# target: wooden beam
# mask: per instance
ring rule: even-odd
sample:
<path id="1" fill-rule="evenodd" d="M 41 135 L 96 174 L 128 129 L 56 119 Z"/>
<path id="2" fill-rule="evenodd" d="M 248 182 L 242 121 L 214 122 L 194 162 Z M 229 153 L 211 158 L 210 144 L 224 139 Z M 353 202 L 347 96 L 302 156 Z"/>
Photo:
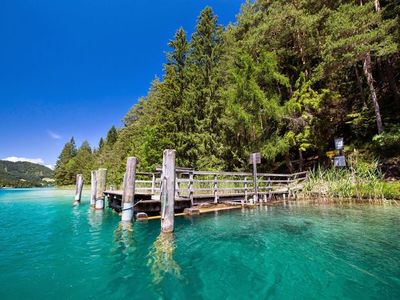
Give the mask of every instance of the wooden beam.
<path id="1" fill-rule="evenodd" d="M 122 206 L 122 213 L 121 220 L 124 222 L 131 222 L 133 215 L 133 210 L 135 190 L 136 169 L 137 163 L 137 157 L 129 157 L 127 160 L 125 176 L 124 177 L 123 185 Z"/>
<path id="2" fill-rule="evenodd" d="M 161 228 L 162 232 L 173 232 L 174 228 L 174 211 L 175 193 L 175 189 L 176 171 L 175 173 L 176 151 L 174 150 L 168 149 L 164 151 L 163 155 L 162 178 L 161 213 Z"/>

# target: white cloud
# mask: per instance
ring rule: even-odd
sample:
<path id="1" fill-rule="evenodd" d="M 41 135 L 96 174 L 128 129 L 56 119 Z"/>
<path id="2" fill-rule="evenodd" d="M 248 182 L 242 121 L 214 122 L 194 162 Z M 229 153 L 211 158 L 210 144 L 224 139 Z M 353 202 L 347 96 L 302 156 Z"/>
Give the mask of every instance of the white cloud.
<path id="1" fill-rule="evenodd" d="M 12 156 L 2 159 L 2 160 L 14 162 L 21 162 L 25 161 L 26 162 L 30 162 L 32 163 L 44 165 L 44 160 L 40 158 L 30 158 L 20 157 Z"/>
<path id="2" fill-rule="evenodd" d="M 56 169 L 55 168 L 55 165 L 44 165 L 47 167 L 51 169 L 52 170 Z"/>
<path id="3" fill-rule="evenodd" d="M 61 135 L 58 134 L 50 130 L 47 130 L 47 132 L 51 138 L 56 139 L 60 139 L 62 138 Z"/>

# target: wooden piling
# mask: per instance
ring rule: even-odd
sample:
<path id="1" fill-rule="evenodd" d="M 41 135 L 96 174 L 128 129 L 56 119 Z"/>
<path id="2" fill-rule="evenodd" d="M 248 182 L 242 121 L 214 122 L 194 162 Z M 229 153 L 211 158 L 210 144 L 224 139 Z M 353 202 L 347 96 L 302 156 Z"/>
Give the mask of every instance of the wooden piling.
<path id="1" fill-rule="evenodd" d="M 174 228 L 174 212 L 175 190 L 175 186 L 176 174 L 175 170 L 176 152 L 175 150 L 168 149 L 164 151 L 163 155 L 162 178 L 162 182 L 161 209 L 161 226 L 162 232 L 168 233 L 169 232 L 173 232 Z"/>
<path id="2" fill-rule="evenodd" d="M 96 176 L 97 172 L 95 171 L 91 171 L 91 194 L 90 205 L 93 207 L 95 207 L 96 199 L 97 181 Z"/>
<path id="3" fill-rule="evenodd" d="M 96 176 L 97 181 L 96 188 L 96 199 L 95 208 L 98 209 L 103 209 L 104 207 L 104 201 L 105 199 L 104 192 L 106 188 L 106 181 L 107 173 L 107 169 L 102 168 L 98 170 Z"/>
<path id="4" fill-rule="evenodd" d="M 81 198 L 83 186 L 83 176 L 82 174 L 78 174 L 77 176 L 76 174 L 76 189 L 74 201 L 74 205 L 79 205 L 81 201 Z"/>
<path id="5" fill-rule="evenodd" d="M 121 220 L 125 222 L 131 222 L 133 215 L 133 210 L 135 190 L 136 169 L 137 163 L 137 157 L 130 157 L 127 159 L 126 170 L 123 184 L 122 207 L 122 215 Z"/>

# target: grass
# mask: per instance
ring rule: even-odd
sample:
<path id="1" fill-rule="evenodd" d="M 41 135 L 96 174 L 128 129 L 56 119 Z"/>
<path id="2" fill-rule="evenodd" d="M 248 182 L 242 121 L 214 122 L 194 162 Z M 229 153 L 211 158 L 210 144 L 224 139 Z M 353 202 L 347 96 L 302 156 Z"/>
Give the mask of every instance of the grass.
<path id="1" fill-rule="evenodd" d="M 317 196 L 321 197 L 349 199 L 354 198 L 358 199 L 379 200 L 400 199 L 400 181 L 388 182 L 390 181 L 384 181 L 382 173 L 378 167 L 378 162 L 375 160 L 371 162 L 359 161 L 356 156 L 348 158 L 348 168 L 332 168 L 326 169 L 318 168 L 310 173 L 303 192 L 305 196 Z"/>

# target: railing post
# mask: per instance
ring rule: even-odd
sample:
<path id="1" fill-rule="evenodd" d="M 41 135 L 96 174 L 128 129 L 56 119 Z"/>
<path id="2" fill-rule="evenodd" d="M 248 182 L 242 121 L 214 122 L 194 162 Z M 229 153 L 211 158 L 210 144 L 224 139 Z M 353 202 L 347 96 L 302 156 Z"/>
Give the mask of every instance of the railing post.
<path id="1" fill-rule="evenodd" d="M 175 165 L 176 157 L 176 151 L 168 149 L 164 150 L 163 157 L 162 176 L 163 186 L 161 200 L 161 226 L 162 232 L 168 233 L 169 232 L 173 232 L 174 228 L 174 211 L 175 191 L 176 169 Z"/>
<path id="2" fill-rule="evenodd" d="M 218 189 L 218 182 L 217 175 L 214 175 L 213 187 L 214 203 L 217 204 L 218 202 L 218 193 L 217 195 Z"/>
<path id="3" fill-rule="evenodd" d="M 268 200 L 271 200 L 272 198 L 272 189 L 271 180 L 269 176 L 268 179 Z"/>
<path id="4" fill-rule="evenodd" d="M 257 164 L 255 163 L 253 163 L 253 175 L 254 191 L 254 197 L 253 202 L 256 203 L 258 202 L 258 191 L 257 174 Z"/>
<path id="5" fill-rule="evenodd" d="M 179 177 L 180 176 L 176 175 L 175 186 L 175 197 L 176 199 L 179 198 L 180 194 L 179 190 L 180 186 Z"/>
<path id="6" fill-rule="evenodd" d="M 83 186 L 83 176 L 82 174 L 78 174 L 77 176 L 76 174 L 76 188 L 74 201 L 74 205 L 79 205 L 81 201 L 81 198 Z"/>
<path id="7" fill-rule="evenodd" d="M 249 201 L 248 200 L 248 188 L 247 177 L 244 177 L 244 181 L 245 197 L 245 202 Z"/>
<path id="8" fill-rule="evenodd" d="M 125 222 L 131 222 L 133 215 L 133 210 L 135 190 L 136 169 L 137 163 L 137 157 L 129 157 L 127 160 L 125 176 L 124 175 L 122 201 L 121 205 L 122 211 L 122 215 L 121 220 Z"/>
<path id="9" fill-rule="evenodd" d="M 96 198 L 95 208 L 98 209 L 103 209 L 104 207 L 104 202 L 105 198 L 104 193 L 106 186 L 107 169 L 102 168 L 97 171 L 96 178 L 97 179 Z"/>
<path id="10" fill-rule="evenodd" d="M 191 203 L 192 208 L 194 204 L 194 194 L 193 187 L 194 175 L 192 170 L 189 174 L 189 196 Z"/>
<path id="11" fill-rule="evenodd" d="M 288 194 L 288 198 L 289 200 L 291 196 L 290 185 L 290 181 L 291 175 L 287 177 L 287 188 Z"/>
<path id="12" fill-rule="evenodd" d="M 90 205 L 95 208 L 96 198 L 97 180 L 96 177 L 97 172 L 95 171 L 91 171 L 91 194 Z"/>
<path id="13" fill-rule="evenodd" d="M 154 172 L 152 175 L 151 191 L 151 195 L 154 195 L 155 193 L 155 184 L 156 178 Z"/>

